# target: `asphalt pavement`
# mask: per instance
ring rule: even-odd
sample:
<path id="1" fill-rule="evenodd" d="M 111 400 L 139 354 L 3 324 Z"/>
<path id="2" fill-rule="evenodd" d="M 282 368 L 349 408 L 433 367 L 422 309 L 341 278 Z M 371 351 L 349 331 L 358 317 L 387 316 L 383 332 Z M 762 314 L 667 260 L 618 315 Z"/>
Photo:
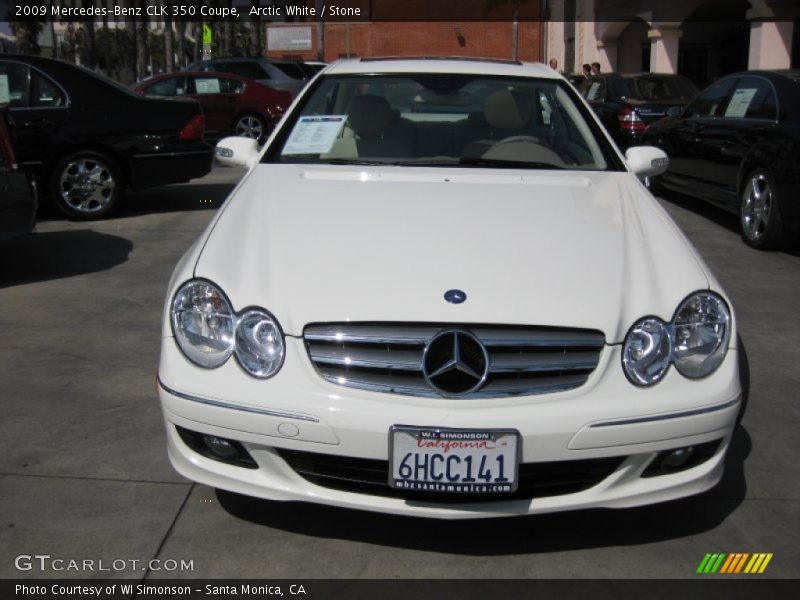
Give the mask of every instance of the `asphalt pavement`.
<path id="1" fill-rule="evenodd" d="M 176 261 L 202 231 L 241 174 L 240 170 L 219 167 L 203 180 L 136 193 L 117 217 L 97 223 L 69 222 L 46 212 L 34 235 L 0 245 L 0 500 L 0 578 L 79 577 L 326 578 L 691 578 L 708 552 L 767 552 L 775 554 L 763 577 L 800 578 L 800 404 L 798 400 L 800 353 L 800 249 L 765 253 L 747 248 L 738 237 L 736 218 L 687 197 L 669 197 L 661 202 L 690 238 L 732 298 L 751 365 L 751 392 L 748 412 L 734 442 L 722 484 L 703 495 L 665 504 L 626 510 L 594 510 L 496 520 L 444 522 L 381 515 L 303 504 L 282 504 L 236 496 L 187 481 L 173 471 L 166 457 L 164 428 L 155 387 L 161 314 L 167 283 Z M 68 560 L 95 560 L 92 571 L 70 570 Z M 169 561 L 192 563 L 182 570 Z M 25 559 L 46 554 L 51 559 Z"/>

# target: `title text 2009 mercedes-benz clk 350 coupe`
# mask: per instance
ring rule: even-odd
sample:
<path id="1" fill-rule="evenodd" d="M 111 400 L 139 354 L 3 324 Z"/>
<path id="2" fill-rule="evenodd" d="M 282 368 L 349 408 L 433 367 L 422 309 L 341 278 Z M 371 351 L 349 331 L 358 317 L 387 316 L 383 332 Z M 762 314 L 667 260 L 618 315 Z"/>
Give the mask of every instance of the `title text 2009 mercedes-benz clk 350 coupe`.
<path id="1" fill-rule="evenodd" d="M 219 159 L 250 168 L 207 229 L 176 266 L 165 305 L 159 387 L 172 465 L 185 476 L 211 486 L 272 500 L 303 501 L 396 514 L 451 518 L 515 515 L 591 507 L 630 507 L 700 493 L 720 481 L 727 449 L 743 405 L 736 327 L 730 302 L 707 266 L 639 180 L 664 170 L 667 157 L 659 149 L 638 147 L 621 156 L 584 101 L 561 76 L 541 65 L 496 61 L 356 59 L 331 64 L 302 92 L 261 151 L 249 138 L 227 138 L 216 147 Z"/>

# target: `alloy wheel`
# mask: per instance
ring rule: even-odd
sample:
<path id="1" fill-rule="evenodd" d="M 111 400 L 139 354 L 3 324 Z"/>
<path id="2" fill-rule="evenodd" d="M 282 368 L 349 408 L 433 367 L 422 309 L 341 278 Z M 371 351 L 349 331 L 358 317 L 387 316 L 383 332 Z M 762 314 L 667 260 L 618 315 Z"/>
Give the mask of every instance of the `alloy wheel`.
<path id="1" fill-rule="evenodd" d="M 772 210 L 773 193 L 765 173 L 757 172 L 751 175 L 743 192 L 741 211 L 742 232 L 750 242 L 758 243 L 766 234 Z"/>
<path id="2" fill-rule="evenodd" d="M 108 165 L 95 158 L 78 158 L 64 165 L 59 181 L 59 195 L 66 206 L 79 213 L 88 215 L 99 212 L 107 207 L 112 200 L 116 184 L 112 170 Z"/>
<path id="3" fill-rule="evenodd" d="M 234 132 L 236 136 L 248 137 L 253 139 L 260 140 L 264 133 L 264 124 L 257 116 L 248 115 L 239 119 L 235 125 Z"/>

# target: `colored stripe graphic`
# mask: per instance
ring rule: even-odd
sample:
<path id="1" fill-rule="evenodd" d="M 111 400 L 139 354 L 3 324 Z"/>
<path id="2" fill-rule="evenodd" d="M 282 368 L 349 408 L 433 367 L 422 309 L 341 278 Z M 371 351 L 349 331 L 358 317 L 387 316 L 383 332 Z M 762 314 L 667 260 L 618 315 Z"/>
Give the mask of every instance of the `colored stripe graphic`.
<path id="1" fill-rule="evenodd" d="M 717 573 L 723 563 L 723 560 L 727 557 L 726 553 L 714 553 L 712 554 L 706 554 L 703 560 L 697 570 L 697 573 L 712 574 Z"/>
<path id="2" fill-rule="evenodd" d="M 711 568 L 710 573 L 717 573 L 717 572 L 721 566 L 726 556 L 726 553 L 720 553 L 719 556 L 716 561 Z"/>
<path id="3" fill-rule="evenodd" d="M 734 566 L 739 555 L 737 554 L 729 554 L 727 559 L 722 566 L 719 573 L 726 573 L 731 572 L 732 567 Z"/>
<path id="4" fill-rule="evenodd" d="M 736 566 L 736 570 L 731 572 L 740 573 L 750 555 L 749 553 L 744 553 Z"/>
<path id="5" fill-rule="evenodd" d="M 764 573 L 773 556 L 773 553 L 706 553 L 696 571 L 698 574 L 759 574 Z"/>
<path id="6" fill-rule="evenodd" d="M 772 553 L 762 553 L 757 555 L 757 560 L 753 565 L 750 572 L 754 574 L 758 573 L 759 574 L 764 572 L 768 563 L 771 559 L 773 555 Z"/>
<path id="7" fill-rule="evenodd" d="M 697 569 L 696 573 L 705 573 L 705 569 L 710 560 L 710 559 L 712 555 L 709 553 L 707 553 L 701 562 Z"/>
<path id="8" fill-rule="evenodd" d="M 757 571 L 758 568 L 763 560 L 764 555 L 759 553 L 755 553 L 752 557 L 744 571 L 745 574 L 749 574 Z"/>

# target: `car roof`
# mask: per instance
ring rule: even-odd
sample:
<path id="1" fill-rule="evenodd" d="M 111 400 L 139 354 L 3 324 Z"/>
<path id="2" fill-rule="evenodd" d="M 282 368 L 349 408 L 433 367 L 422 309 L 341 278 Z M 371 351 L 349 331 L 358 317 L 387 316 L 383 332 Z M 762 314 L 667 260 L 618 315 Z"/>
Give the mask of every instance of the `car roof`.
<path id="1" fill-rule="evenodd" d="M 207 77 L 212 76 L 223 77 L 231 79 L 247 81 L 252 81 L 237 74 L 226 72 L 222 72 L 209 70 L 205 71 L 193 71 L 176 71 L 168 73 L 161 73 L 149 79 L 170 77 L 187 76 Z"/>
<path id="2" fill-rule="evenodd" d="M 324 72 L 328 75 L 386 73 L 437 73 L 491 75 L 560 79 L 560 75 L 545 65 L 538 63 L 462 57 L 420 58 L 396 57 L 374 58 L 342 59 L 330 64 Z"/>
<path id="3" fill-rule="evenodd" d="M 241 62 L 253 62 L 277 64 L 303 64 L 303 61 L 299 60 L 283 59 L 276 59 L 264 57 L 221 57 L 204 60 L 193 64 L 210 63 Z"/>
<path id="4" fill-rule="evenodd" d="M 725 78 L 746 76 L 749 75 L 758 75 L 774 81 L 779 80 L 796 80 L 800 79 L 800 69 L 778 69 L 776 70 L 751 70 L 735 72 L 725 76 Z"/>

